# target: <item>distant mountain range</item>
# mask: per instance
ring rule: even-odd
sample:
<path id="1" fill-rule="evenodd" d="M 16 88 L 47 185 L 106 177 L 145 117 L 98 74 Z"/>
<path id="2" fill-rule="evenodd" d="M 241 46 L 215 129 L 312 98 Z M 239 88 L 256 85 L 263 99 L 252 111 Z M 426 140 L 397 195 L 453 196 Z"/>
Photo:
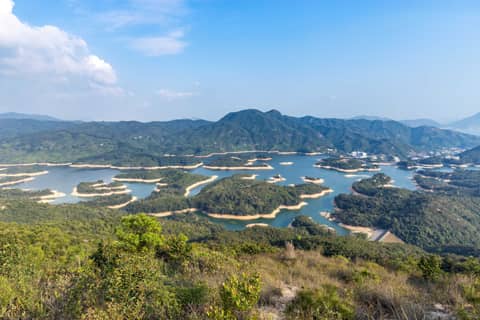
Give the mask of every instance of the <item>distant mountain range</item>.
<path id="1" fill-rule="evenodd" d="M 470 117 L 457 121 L 454 122 L 447 125 L 447 128 L 449 128 L 460 131 L 473 134 L 480 135 L 480 113 L 476 113 L 476 114 Z"/>
<path id="2" fill-rule="evenodd" d="M 394 155 L 406 158 L 411 152 L 428 151 L 451 147 L 470 148 L 480 145 L 480 137 L 431 127 L 421 127 L 411 128 L 397 121 L 325 119 L 308 116 L 298 118 L 284 115 L 275 110 L 266 112 L 250 109 L 228 114 L 218 121 L 214 122 L 202 120 L 181 120 L 144 123 L 132 121 L 114 122 L 86 122 L 44 121 L 24 119 L 0 119 L 0 163 L 11 162 L 31 162 L 42 161 L 63 162 L 67 161 L 78 162 L 117 162 L 133 164 L 148 160 L 149 164 L 154 163 L 166 154 L 185 155 L 201 155 L 214 152 L 257 150 L 269 150 L 307 152 L 325 151 L 329 149 L 335 149 L 341 152 L 360 150 L 372 153 Z"/>
<path id="3" fill-rule="evenodd" d="M 4 113 L 0 113 L 0 119 L 21 119 L 26 120 L 24 119 L 43 121 L 61 121 L 61 120 L 50 116 L 44 115 L 32 114 L 28 114 L 13 112 L 8 112 Z"/>
<path id="4" fill-rule="evenodd" d="M 425 118 L 421 119 L 403 120 L 398 121 L 410 127 L 416 127 L 425 126 L 454 130 L 462 132 L 476 135 L 480 135 L 480 113 L 475 114 L 475 115 L 456 121 L 448 123 L 440 123 L 436 121 L 429 119 Z M 370 120 L 391 121 L 391 119 L 382 117 L 370 116 L 357 116 L 352 118 L 352 119 L 356 120 L 361 119 Z"/>

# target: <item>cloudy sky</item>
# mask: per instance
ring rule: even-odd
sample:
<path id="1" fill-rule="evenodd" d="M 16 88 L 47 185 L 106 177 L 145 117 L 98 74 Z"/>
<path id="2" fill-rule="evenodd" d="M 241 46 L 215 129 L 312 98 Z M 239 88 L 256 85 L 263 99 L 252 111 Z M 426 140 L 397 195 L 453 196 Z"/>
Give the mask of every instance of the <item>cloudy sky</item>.
<path id="1" fill-rule="evenodd" d="M 9 111 L 47 114 L 67 119 L 98 120 L 162 120 L 176 118 L 197 118 L 216 119 L 230 111 L 253 107 L 265 110 L 274 108 L 291 115 L 307 114 L 324 117 L 347 117 L 366 114 L 402 119 L 427 117 L 442 121 L 460 118 L 480 111 L 480 1 L 414 0 L 391 1 L 258 0 L 29 0 L 0 0 L 0 113 Z"/>

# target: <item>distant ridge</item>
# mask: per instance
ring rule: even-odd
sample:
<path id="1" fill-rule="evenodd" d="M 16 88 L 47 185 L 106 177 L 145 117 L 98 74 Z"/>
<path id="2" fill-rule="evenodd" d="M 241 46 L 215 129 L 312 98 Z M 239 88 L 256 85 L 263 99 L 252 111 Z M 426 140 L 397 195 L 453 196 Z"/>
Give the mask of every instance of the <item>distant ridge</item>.
<path id="1" fill-rule="evenodd" d="M 7 112 L 5 113 L 0 113 L 0 119 L 13 119 L 22 120 L 29 119 L 27 120 L 47 121 L 63 121 L 57 118 L 45 115 L 33 114 L 28 114 L 13 112 Z"/>
<path id="2" fill-rule="evenodd" d="M 392 119 L 385 117 L 376 116 L 362 115 L 358 115 L 360 116 L 356 116 L 349 119 L 354 120 L 361 120 L 378 121 L 392 121 Z"/>
<path id="3" fill-rule="evenodd" d="M 401 120 L 400 122 L 410 127 L 417 127 L 424 126 L 441 128 L 444 127 L 443 125 L 431 119 L 425 118 L 421 118 L 421 119 Z"/>
<path id="4" fill-rule="evenodd" d="M 466 118 L 451 123 L 447 126 L 450 128 L 464 132 L 472 134 L 480 135 L 480 113 L 476 113 L 476 114 Z"/>
<path id="5" fill-rule="evenodd" d="M 229 113 L 215 123 L 202 120 L 179 120 L 145 123 L 133 121 L 109 122 L 60 122 L 25 120 L 0 120 L 0 163 L 62 162 L 105 163 L 128 166 L 142 164 L 155 165 L 164 154 L 175 155 L 204 155 L 216 152 L 226 152 L 252 150 L 282 151 L 306 153 L 323 152 L 334 149 L 344 153 L 361 150 L 369 153 L 393 155 L 405 158 L 413 153 L 438 150 L 452 147 L 466 149 L 480 145 L 480 137 L 474 136 L 453 131 L 423 126 L 412 128 L 395 121 L 346 120 L 342 119 L 318 118 L 310 116 L 296 117 L 284 115 L 276 110 L 265 112 L 253 109 Z M 34 122 L 38 125 L 34 132 L 27 130 L 31 125 L 25 122 Z"/>

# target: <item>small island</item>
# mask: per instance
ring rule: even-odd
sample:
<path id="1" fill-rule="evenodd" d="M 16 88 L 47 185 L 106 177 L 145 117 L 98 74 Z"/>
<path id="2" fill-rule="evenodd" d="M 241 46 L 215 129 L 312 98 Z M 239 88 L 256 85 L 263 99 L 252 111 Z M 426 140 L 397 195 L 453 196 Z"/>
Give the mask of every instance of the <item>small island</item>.
<path id="1" fill-rule="evenodd" d="M 82 202 L 82 203 L 92 207 L 106 207 L 112 209 L 121 209 L 134 202 L 138 200 L 136 197 L 129 194 L 112 194 L 114 195 L 106 196 L 96 197 L 90 200 Z"/>
<path id="2" fill-rule="evenodd" d="M 193 189 L 199 186 L 213 182 L 218 176 L 210 177 L 196 174 L 176 169 L 169 169 L 165 170 L 160 170 L 154 173 L 161 181 L 153 192 L 146 198 L 131 203 L 124 208 L 128 213 L 136 213 L 143 212 L 160 217 L 171 215 L 177 213 L 185 213 L 193 211 L 188 197 Z M 138 173 L 132 172 L 126 176 L 134 176 Z"/>
<path id="3" fill-rule="evenodd" d="M 277 174 L 271 177 L 266 181 L 269 183 L 276 183 L 286 181 L 286 179 L 279 174 Z"/>
<path id="4" fill-rule="evenodd" d="M 322 184 L 324 183 L 324 179 L 315 177 L 305 176 L 301 178 L 305 183 Z"/>
<path id="5" fill-rule="evenodd" d="M 58 198 L 65 196 L 65 194 L 52 189 L 35 190 L 11 189 L 0 189 L 0 199 L 5 200 L 30 200 L 35 201 L 39 203 L 49 203 L 53 201 Z"/>
<path id="6" fill-rule="evenodd" d="M 203 164 L 201 161 L 192 157 L 184 156 L 176 156 L 170 155 L 154 156 L 149 154 L 139 153 L 132 153 L 131 150 L 125 150 L 119 149 L 95 156 L 84 158 L 70 165 L 71 167 L 78 168 L 108 168 L 120 170 L 139 170 L 178 169 L 191 170 L 197 168 Z"/>
<path id="7" fill-rule="evenodd" d="M 380 168 L 376 165 L 370 164 L 363 160 L 352 158 L 330 157 L 332 158 L 326 158 L 321 160 L 314 165 L 315 167 L 330 170 L 334 170 L 339 172 L 348 173 L 352 173 L 370 171 L 380 171 Z"/>
<path id="8" fill-rule="evenodd" d="M 29 176 L 2 176 L 4 177 L 0 177 L 0 187 L 6 187 L 19 184 L 26 182 L 28 182 L 33 180 L 36 178 Z"/>
<path id="9" fill-rule="evenodd" d="M 257 159 L 253 159 L 254 161 L 247 159 L 243 157 L 231 156 L 225 156 L 221 157 L 216 157 L 206 163 L 203 167 L 210 170 L 271 170 L 274 168 L 266 163 L 258 162 Z"/>
<path id="10" fill-rule="evenodd" d="M 126 186 L 119 182 L 114 182 L 107 184 L 103 180 L 99 180 L 94 182 L 81 182 L 76 186 L 71 194 L 72 196 L 81 197 L 105 197 L 115 195 L 127 194 L 131 192 Z"/>
<path id="11" fill-rule="evenodd" d="M 42 175 L 48 174 L 48 171 L 43 169 L 41 166 L 35 165 L 27 165 L 23 166 L 13 166 L 5 168 L 2 168 L 2 170 L 0 170 L 0 177 L 34 177 Z"/>
<path id="12" fill-rule="evenodd" d="M 253 220 L 263 218 L 274 218 L 282 209 L 289 210 L 298 210 L 308 204 L 302 200 L 309 197 L 318 197 L 324 195 L 330 191 L 330 189 L 322 186 L 311 184 L 298 185 L 293 187 L 287 186 L 280 186 L 263 181 L 247 180 L 241 179 L 241 176 L 233 176 L 218 181 L 206 187 L 196 196 L 191 200 L 194 207 L 212 217 L 220 219 Z"/>

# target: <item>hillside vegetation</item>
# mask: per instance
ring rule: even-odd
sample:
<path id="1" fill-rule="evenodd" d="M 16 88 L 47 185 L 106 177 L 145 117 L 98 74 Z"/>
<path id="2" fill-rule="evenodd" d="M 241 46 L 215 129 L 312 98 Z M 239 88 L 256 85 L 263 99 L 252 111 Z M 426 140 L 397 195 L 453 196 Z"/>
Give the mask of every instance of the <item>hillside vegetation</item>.
<path id="1" fill-rule="evenodd" d="M 372 243 L 355 237 L 336 237 L 305 217 L 298 217 L 288 229 L 254 228 L 234 233 L 195 216 L 181 217 L 158 221 L 145 215 L 120 216 L 118 211 L 85 207 L 81 205 L 50 206 L 26 202 L 10 201 L 0 212 L 0 317 L 6 319 L 267 319 L 275 317 L 290 319 L 429 319 L 434 313 L 461 319 L 477 319 L 480 314 L 479 260 L 471 258 L 429 255 L 417 248 L 405 245 Z"/>
<path id="2" fill-rule="evenodd" d="M 480 247 L 480 235 L 478 231 L 480 227 L 480 198 L 468 196 L 449 196 L 396 188 L 386 188 L 381 185 L 390 180 L 384 176 L 377 175 L 372 178 L 354 184 L 354 189 L 362 195 L 348 194 L 341 194 L 335 198 L 335 203 L 338 209 L 335 213 L 335 217 L 342 222 L 351 225 L 372 227 L 390 230 L 405 242 L 419 246 L 428 250 L 439 251 L 469 252 L 473 248 L 477 251 Z"/>
<path id="3" fill-rule="evenodd" d="M 429 127 L 411 128 L 394 121 L 343 120 L 339 119 L 322 119 L 311 117 L 296 118 L 283 115 L 277 111 L 261 112 L 257 110 L 245 110 L 228 114 L 217 122 L 210 122 L 199 120 L 178 120 L 167 122 L 140 123 L 136 122 L 109 122 L 69 123 L 61 128 L 56 121 L 51 127 L 38 125 L 38 130 L 33 132 L 26 130 L 24 135 L 19 132 L 0 134 L 0 162 L 33 162 L 37 161 L 99 163 L 129 166 L 133 165 L 154 166 L 170 163 L 188 163 L 196 161 L 190 157 L 166 157 L 165 154 L 186 155 L 197 155 L 215 152 L 254 150 L 272 150 L 306 152 L 323 151 L 332 148 L 342 152 L 361 150 L 371 153 L 393 155 L 405 157 L 412 151 L 429 151 L 448 147 L 470 148 L 480 144 L 480 137 Z M 18 125 L 21 128 L 25 124 L 19 120 Z"/>

